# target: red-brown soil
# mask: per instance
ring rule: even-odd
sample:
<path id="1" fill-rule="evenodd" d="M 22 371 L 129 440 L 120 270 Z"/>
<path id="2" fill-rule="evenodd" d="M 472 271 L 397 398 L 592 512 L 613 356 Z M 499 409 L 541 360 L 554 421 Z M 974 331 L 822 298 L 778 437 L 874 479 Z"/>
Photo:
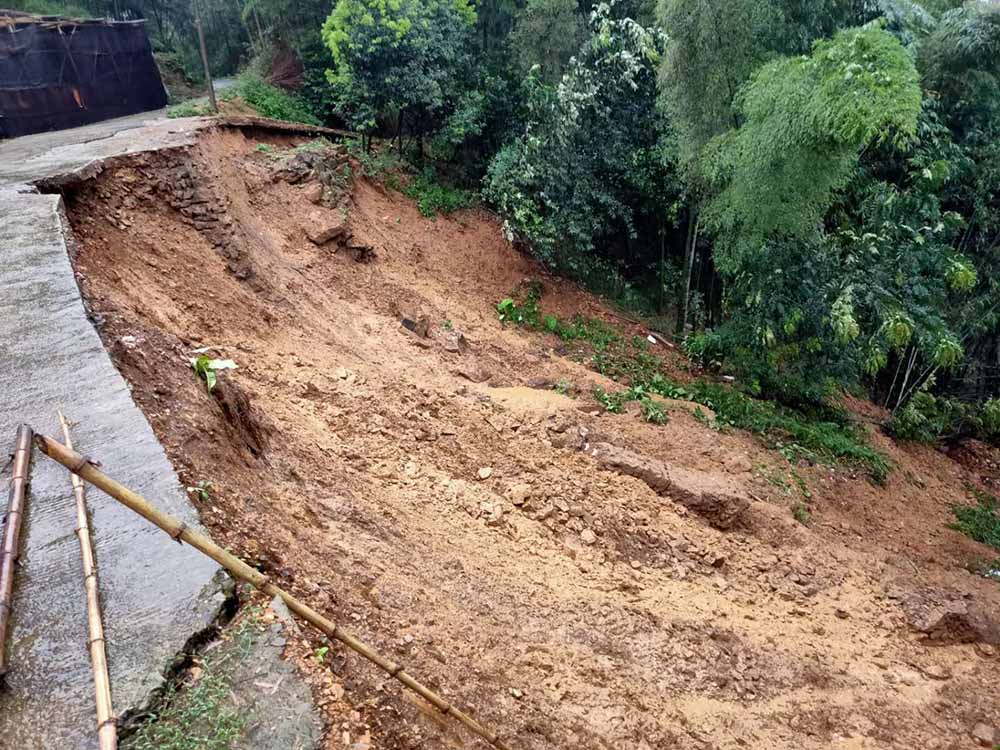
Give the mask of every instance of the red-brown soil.
<path id="1" fill-rule="evenodd" d="M 507 245 L 495 220 L 477 211 L 429 221 L 404 197 L 360 179 L 346 208 L 354 240 L 375 250 L 368 262 L 307 241 L 306 231 L 341 211 L 310 204 L 303 187 L 272 180 L 273 158 L 239 133 L 213 133 L 191 152 L 170 156 L 189 165 L 235 228 L 229 241 L 190 224 L 164 198 L 161 157 L 117 162 L 68 198 L 81 285 L 106 343 L 186 484 L 211 482 L 210 501 L 193 498 L 214 538 L 270 571 L 279 583 L 370 641 L 502 734 L 514 748 L 958 748 L 975 746 L 970 734 L 977 722 L 1000 727 L 1000 664 L 996 647 L 982 642 L 928 644 L 908 627 L 897 593 L 925 587 L 956 592 L 982 611 L 999 611 L 1000 584 L 968 573 L 964 566 L 992 552 L 948 528 L 951 504 L 966 500 L 966 484 L 992 483 L 998 455 L 985 445 L 964 449 L 961 462 L 928 447 L 901 446 L 872 433 L 896 466 L 886 487 L 876 487 L 855 471 L 821 466 L 793 466 L 745 433 L 713 431 L 679 406 L 661 427 L 628 415 L 600 414 L 588 393 L 602 378 L 558 351 L 555 337 L 500 327 L 493 306 L 524 279 L 542 279 L 546 312 L 600 316 L 620 324 L 608 306 L 565 281 L 552 277 Z M 320 642 L 309 636 L 289 649 L 311 680 L 328 723 L 327 748 L 451 748 L 480 746 L 362 660 L 335 647 L 323 668 L 307 657 Z M 552 427 L 585 428 L 691 476 L 698 484 L 736 486 L 752 500 L 748 523 L 724 532 L 637 479 L 602 469 L 587 453 L 554 446 Z M 224 376 L 249 398 L 249 425 L 232 421 L 190 370 L 191 350 L 203 348 L 240 366 Z M 811 493 L 809 527 L 793 521 L 791 509 L 803 499 L 793 468 Z M 582 392 L 576 400 L 530 386 L 568 380 Z M 426 316 L 430 338 L 417 337 L 399 323 Z M 448 328 L 463 332 L 468 351 L 447 351 Z"/>

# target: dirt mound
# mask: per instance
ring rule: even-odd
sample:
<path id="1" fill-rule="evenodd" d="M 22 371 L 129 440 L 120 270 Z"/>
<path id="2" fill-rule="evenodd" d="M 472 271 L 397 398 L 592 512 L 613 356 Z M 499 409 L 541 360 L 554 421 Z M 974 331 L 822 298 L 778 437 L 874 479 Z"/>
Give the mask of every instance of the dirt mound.
<path id="1" fill-rule="evenodd" d="M 566 317 L 578 313 L 624 325 L 601 301 L 546 273 L 506 244 L 493 218 L 475 211 L 427 220 L 402 196 L 362 179 L 354 186 L 345 220 L 353 241 L 373 249 L 367 264 L 308 239 L 318 226 L 344 218 L 315 198 L 309 178 L 295 184 L 273 179 L 274 157 L 237 132 L 213 133 L 192 151 L 177 155 L 199 188 L 180 202 L 154 198 L 190 189 L 171 177 L 178 164 L 119 163 L 69 197 L 69 214 L 81 246 L 76 269 L 103 336 L 186 483 L 211 482 L 211 496 L 194 498 L 212 535 L 231 549 L 266 565 L 277 581 L 372 642 L 491 725 L 517 748 L 708 748 L 753 744 L 760 748 L 960 746 L 978 724 L 1000 725 L 996 653 L 982 643 L 929 646 L 914 639 L 900 602 L 884 595 L 885 578 L 973 594 L 983 606 L 1000 607 L 1000 587 L 960 568 L 984 549 L 947 528 L 950 503 L 962 500 L 967 471 L 944 455 L 882 443 L 897 467 L 886 489 L 834 466 L 792 464 L 744 433 L 714 430 L 680 407 L 664 426 L 603 412 L 589 395 L 594 384 L 612 387 L 549 335 L 500 328 L 494 305 L 526 279 L 544 279 L 546 311 Z M 470 742 L 364 664 L 334 648 L 319 665 L 316 640 L 306 634 L 290 651 L 310 676 L 329 723 L 327 748 L 462 748 Z M 267 427 L 237 431 L 190 370 L 189 351 L 206 346 L 239 363 L 232 377 Z M 220 205 L 245 275 L 188 208 Z M 601 449 L 606 461 L 561 446 L 562 423 L 630 453 Z M 247 406 L 236 396 L 226 399 L 238 425 Z M 810 513 L 808 528 L 792 519 L 803 507 Z M 182 205 L 199 194 L 210 203 Z"/>

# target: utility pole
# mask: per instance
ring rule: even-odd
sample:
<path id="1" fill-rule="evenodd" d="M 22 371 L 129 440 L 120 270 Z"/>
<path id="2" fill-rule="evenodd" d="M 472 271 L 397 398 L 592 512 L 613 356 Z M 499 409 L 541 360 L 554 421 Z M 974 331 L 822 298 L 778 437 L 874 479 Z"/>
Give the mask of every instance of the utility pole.
<path id="1" fill-rule="evenodd" d="M 194 21 L 198 36 L 205 77 L 208 90 L 208 94 L 211 110 L 218 113 L 218 108 L 214 89 L 214 85 L 210 71 L 203 29 L 197 2 L 192 0 L 192 8 L 194 15 Z"/>

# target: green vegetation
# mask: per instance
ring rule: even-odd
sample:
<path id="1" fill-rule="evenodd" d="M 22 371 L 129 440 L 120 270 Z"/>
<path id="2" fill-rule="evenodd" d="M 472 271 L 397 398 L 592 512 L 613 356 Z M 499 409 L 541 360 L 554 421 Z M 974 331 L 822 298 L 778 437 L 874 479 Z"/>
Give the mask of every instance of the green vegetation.
<path id="1" fill-rule="evenodd" d="M 166 113 L 168 118 L 177 118 L 201 116 L 210 116 L 213 114 L 207 100 L 197 99 L 188 101 L 169 107 Z"/>
<path id="2" fill-rule="evenodd" d="M 1000 399 L 993 398 L 980 405 L 968 404 L 957 399 L 934 395 L 925 388 L 917 392 L 893 417 L 886 427 L 891 434 L 900 439 L 926 443 L 945 441 L 953 442 L 966 437 L 976 437 L 988 440 L 995 439 L 1000 432 Z"/>
<path id="3" fill-rule="evenodd" d="M 977 502 L 973 505 L 956 505 L 951 508 L 956 520 L 950 527 L 957 530 L 976 541 L 993 547 L 1000 550 L 1000 504 L 995 496 L 973 489 L 973 494 Z"/>
<path id="4" fill-rule="evenodd" d="M 196 495 L 201 502 L 205 503 L 209 502 L 211 498 L 210 493 L 212 486 L 210 482 L 206 480 L 200 480 L 193 486 L 187 487 L 187 491 L 192 494 Z"/>
<path id="5" fill-rule="evenodd" d="M 594 390 L 594 398 L 609 412 L 621 413 L 629 401 L 640 401 L 643 417 L 654 424 L 666 421 L 665 411 L 651 396 L 695 402 L 715 412 L 714 427 L 743 429 L 757 435 L 791 462 L 801 459 L 818 462 L 840 462 L 860 467 L 877 483 L 884 482 L 890 470 L 889 459 L 869 445 L 861 430 L 849 422 L 846 414 L 828 407 L 805 407 L 797 409 L 757 398 L 728 385 L 702 380 L 679 384 L 664 375 L 663 360 L 652 353 L 645 339 L 635 336 L 626 336 L 603 321 L 578 317 L 569 322 L 542 313 L 540 305 L 542 289 L 538 282 L 531 282 L 500 302 L 496 308 L 500 322 L 554 334 L 567 342 L 583 342 L 590 348 L 590 365 L 603 375 L 627 385 L 626 389 L 611 392 L 599 387 Z"/>
<path id="6" fill-rule="evenodd" d="M 273 119 L 316 125 L 320 124 L 319 120 L 298 97 L 284 90 L 267 83 L 251 72 L 239 77 L 233 91 L 262 116 Z"/>
<path id="7" fill-rule="evenodd" d="M 217 383 L 217 372 L 222 370 L 231 369 L 236 369 L 237 365 L 231 360 L 212 359 L 203 353 L 196 358 L 190 360 L 192 368 L 196 376 L 205 383 L 207 391 L 211 392 L 215 387 Z"/>
<path id="8" fill-rule="evenodd" d="M 135 732 L 121 741 L 122 750 L 228 750 L 241 735 L 248 718 L 232 701 L 231 678 L 234 667 L 248 658 L 255 629 L 259 627 L 259 610 L 250 609 L 231 635 L 231 640 L 201 660 L 196 660 L 183 681 L 172 681 L 168 683 L 157 710 L 146 717 Z"/>
<path id="9" fill-rule="evenodd" d="M 426 217 L 433 217 L 439 214 L 448 214 L 458 210 L 473 207 L 476 203 L 476 196 L 471 191 L 445 186 L 436 182 L 432 173 L 426 170 L 411 179 L 403 191 L 405 195 L 415 200 L 421 214 Z"/>

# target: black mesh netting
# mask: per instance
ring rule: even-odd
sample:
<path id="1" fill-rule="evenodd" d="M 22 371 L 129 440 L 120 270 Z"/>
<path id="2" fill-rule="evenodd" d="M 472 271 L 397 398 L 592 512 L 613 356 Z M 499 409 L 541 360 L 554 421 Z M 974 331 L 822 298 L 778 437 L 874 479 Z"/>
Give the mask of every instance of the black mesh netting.
<path id="1" fill-rule="evenodd" d="M 117 23 L 50 21 L 41 20 L 0 25 L 0 138 L 71 127 L 166 106 L 167 97 L 142 23 Z"/>

